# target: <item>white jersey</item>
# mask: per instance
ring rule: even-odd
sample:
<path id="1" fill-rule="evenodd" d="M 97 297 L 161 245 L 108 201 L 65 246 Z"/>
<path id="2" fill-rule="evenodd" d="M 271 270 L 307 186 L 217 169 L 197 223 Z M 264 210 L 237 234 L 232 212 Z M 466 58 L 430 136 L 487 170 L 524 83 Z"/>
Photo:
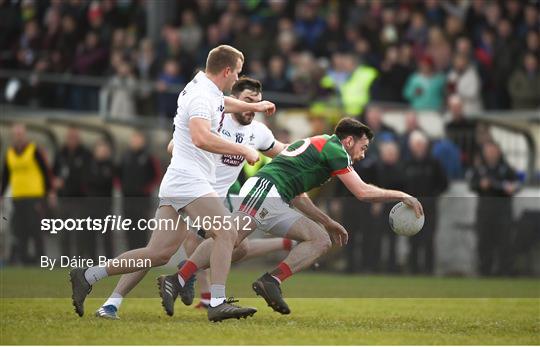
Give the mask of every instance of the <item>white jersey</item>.
<path id="1" fill-rule="evenodd" d="M 198 148 L 193 144 L 189 127 L 189 122 L 191 118 L 201 118 L 208 119 L 211 123 L 211 131 L 217 134 L 217 130 L 224 117 L 224 96 L 222 92 L 212 81 L 208 79 L 204 72 L 199 72 L 186 86 L 179 95 L 177 103 L 177 111 L 174 121 L 173 143 L 174 142 L 173 154 L 169 168 L 186 172 L 189 172 L 190 177 L 206 180 L 211 183 L 215 183 L 215 168 L 217 155 L 215 154 Z"/>
<path id="2" fill-rule="evenodd" d="M 275 145 L 275 139 L 273 134 L 267 126 L 260 122 L 253 120 L 251 124 L 244 126 L 239 124 L 235 118 L 231 114 L 226 114 L 218 130 L 221 137 L 231 142 L 234 142 L 248 146 L 257 150 L 264 151 L 270 150 Z M 238 155 L 218 155 L 216 166 L 216 182 L 212 185 L 219 197 L 225 197 L 230 187 L 236 180 L 245 162 L 245 157 Z"/>

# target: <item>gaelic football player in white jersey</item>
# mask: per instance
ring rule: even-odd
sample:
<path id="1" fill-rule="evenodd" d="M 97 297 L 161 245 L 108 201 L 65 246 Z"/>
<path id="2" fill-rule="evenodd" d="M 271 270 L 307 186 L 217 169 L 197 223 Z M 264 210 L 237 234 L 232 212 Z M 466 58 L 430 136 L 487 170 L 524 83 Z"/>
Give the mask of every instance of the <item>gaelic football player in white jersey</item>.
<path id="1" fill-rule="evenodd" d="M 198 73 L 179 95 L 177 113 L 174 120 L 175 129 L 173 138 L 174 144 L 173 157 L 161 184 L 159 193 L 160 203 L 155 219 L 164 220 L 177 220 L 180 209 L 193 220 L 199 217 L 207 217 L 215 221 L 230 215 L 212 186 L 215 182 L 215 172 L 216 154 L 240 155 L 244 157 L 248 163 L 253 164 L 260 158 L 257 151 L 243 144 L 233 143 L 221 138 L 217 133 L 218 127 L 224 116 L 224 112 L 241 112 L 250 111 L 271 114 L 275 112 L 275 106 L 269 102 L 247 103 L 231 98 L 224 99 L 223 91 L 229 92 L 242 69 L 244 58 L 241 52 L 230 46 L 222 45 L 211 50 L 207 58 L 206 71 Z M 150 240 L 146 247 L 123 253 L 105 266 L 94 266 L 87 269 L 77 268 L 70 272 L 73 304 L 76 312 L 81 317 L 84 313 L 84 301 L 94 283 L 107 276 L 130 273 L 149 267 L 165 265 L 184 240 L 187 230 L 185 223 L 179 223 L 180 230 L 176 230 L 170 223 L 164 223 L 163 229 L 154 231 Z M 225 283 L 230 267 L 232 252 L 237 237 L 237 231 L 234 225 L 227 225 L 226 229 L 223 223 L 212 223 L 206 232 L 216 241 L 211 256 L 211 300 L 208 312 L 209 319 L 216 321 L 231 318 L 247 317 L 255 313 L 256 309 L 239 307 L 230 303 L 225 297 Z M 173 295 L 163 297 L 165 301 L 169 299 L 174 300 L 183 287 L 179 278 L 159 277 L 160 292 Z M 141 262 L 134 260 L 147 260 Z"/>
<path id="2" fill-rule="evenodd" d="M 286 145 L 276 140 L 268 127 L 262 123 L 254 120 L 255 112 L 250 111 L 228 114 L 222 119 L 218 128 L 220 136 L 232 142 L 244 144 L 262 152 L 267 156 L 273 158 L 283 150 Z M 244 157 L 225 154 L 217 156 L 216 171 L 216 181 L 212 186 L 220 198 L 225 199 L 230 188 L 236 181 L 245 162 Z M 96 312 L 96 316 L 111 319 L 118 319 L 118 310 L 124 297 L 143 279 L 149 269 L 145 269 L 134 273 L 123 275 L 111 295 L 106 301 Z M 239 261 L 280 250 L 290 250 L 293 244 L 293 240 L 282 238 L 249 240 L 249 247 L 247 239 L 235 249 L 232 260 Z M 231 95 L 235 98 L 250 103 L 260 102 L 262 98 L 262 87 L 259 81 L 246 77 L 242 77 L 233 85 Z M 180 294 L 183 302 L 189 306 L 193 301 L 194 293 L 194 278 L 187 278 Z M 188 233 L 183 245 L 188 256 L 190 256 L 203 239 L 200 234 Z M 207 288 L 206 271 L 199 285 Z M 172 139 L 168 147 L 168 153 L 173 154 L 174 145 Z M 202 300 L 206 297 L 203 292 Z"/>

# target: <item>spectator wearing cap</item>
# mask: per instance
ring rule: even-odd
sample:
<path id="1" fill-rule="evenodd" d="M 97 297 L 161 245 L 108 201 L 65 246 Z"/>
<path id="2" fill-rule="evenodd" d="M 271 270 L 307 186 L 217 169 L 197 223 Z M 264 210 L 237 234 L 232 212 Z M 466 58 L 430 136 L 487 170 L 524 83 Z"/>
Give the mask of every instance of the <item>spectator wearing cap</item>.
<path id="1" fill-rule="evenodd" d="M 434 63 L 430 56 L 424 56 L 420 61 L 418 71 L 412 74 L 407 81 L 403 93 L 406 100 L 408 100 L 412 108 L 419 111 L 439 111 L 443 105 L 445 78 L 443 74 L 434 71 Z"/>

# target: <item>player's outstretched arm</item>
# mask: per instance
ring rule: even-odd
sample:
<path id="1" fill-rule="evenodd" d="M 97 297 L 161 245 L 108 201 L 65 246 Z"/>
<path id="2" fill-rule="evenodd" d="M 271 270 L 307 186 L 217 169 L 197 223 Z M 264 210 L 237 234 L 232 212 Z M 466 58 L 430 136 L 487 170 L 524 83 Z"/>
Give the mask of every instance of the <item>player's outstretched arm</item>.
<path id="1" fill-rule="evenodd" d="M 276 106 L 272 102 L 263 100 L 263 101 L 253 103 L 249 103 L 232 97 L 224 97 L 224 101 L 225 111 L 227 113 L 255 112 L 261 112 L 268 116 L 273 115 L 276 111 Z"/>
<path id="2" fill-rule="evenodd" d="M 218 154 L 222 154 L 239 155 L 244 156 L 247 162 L 252 165 L 259 160 L 259 155 L 257 151 L 249 147 L 231 142 L 228 141 L 211 132 L 210 120 L 195 117 L 190 119 L 189 124 L 190 132 L 193 144 L 197 147 L 206 151 Z"/>
<path id="3" fill-rule="evenodd" d="M 291 204 L 303 213 L 309 218 L 323 225 L 323 226 L 331 237 L 334 244 L 341 246 L 347 244 L 348 238 L 348 234 L 345 228 L 326 214 L 316 206 L 306 193 L 302 193 L 294 198 L 291 202 Z"/>
<path id="4" fill-rule="evenodd" d="M 422 206 L 418 200 L 410 195 L 401 191 L 380 188 L 374 185 L 365 183 L 355 171 L 352 171 L 338 176 L 350 192 L 359 200 L 370 202 L 382 202 L 403 201 L 405 204 L 414 209 L 417 217 L 423 216 L 423 210 Z"/>
<path id="5" fill-rule="evenodd" d="M 280 141 L 276 140 L 275 141 L 274 145 L 270 150 L 261 152 L 266 156 L 270 158 L 274 158 L 275 157 L 285 149 L 288 145 L 288 144 L 281 143 Z"/>

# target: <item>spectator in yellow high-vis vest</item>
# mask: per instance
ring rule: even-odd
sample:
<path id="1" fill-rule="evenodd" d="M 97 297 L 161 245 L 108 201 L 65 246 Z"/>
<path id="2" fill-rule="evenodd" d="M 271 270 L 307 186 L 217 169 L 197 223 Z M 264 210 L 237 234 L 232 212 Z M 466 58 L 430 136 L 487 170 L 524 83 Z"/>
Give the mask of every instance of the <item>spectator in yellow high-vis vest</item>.
<path id="1" fill-rule="evenodd" d="M 40 221 L 45 210 L 45 198 L 50 188 L 49 171 L 44 157 L 35 143 L 29 141 L 26 132 L 26 127 L 22 124 L 14 124 L 11 130 L 12 136 L 12 144 L 8 149 L 5 156 L 0 195 L 4 195 L 8 186 L 11 188 L 9 196 L 13 202 L 12 230 L 14 238 L 14 243 L 11 248 L 10 263 L 20 262 L 27 265 L 37 265 L 38 258 L 45 253 L 44 248 L 42 234 L 40 230 Z M 29 257 L 29 244 L 31 239 L 33 243 L 34 253 L 33 257 Z"/>
<path id="2" fill-rule="evenodd" d="M 355 55 L 351 53 L 342 54 L 339 70 L 325 76 L 321 81 L 321 87 L 327 89 L 336 89 L 339 93 L 341 105 L 345 114 L 349 116 L 359 116 L 363 111 L 365 107 L 370 101 L 370 90 L 371 86 L 378 75 L 378 71 L 373 67 L 363 64 L 359 64 Z"/>

